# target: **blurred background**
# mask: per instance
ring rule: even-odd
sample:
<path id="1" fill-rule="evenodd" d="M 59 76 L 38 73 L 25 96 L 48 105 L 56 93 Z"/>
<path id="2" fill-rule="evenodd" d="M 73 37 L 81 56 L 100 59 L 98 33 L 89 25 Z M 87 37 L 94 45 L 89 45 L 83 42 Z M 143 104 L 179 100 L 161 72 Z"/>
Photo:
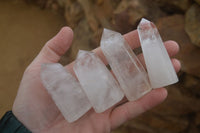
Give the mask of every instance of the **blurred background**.
<path id="1" fill-rule="evenodd" d="M 155 108 L 124 124 L 112 133 L 200 133 L 200 0 L 0 0 L 0 85 L 0 118 L 6 111 L 11 110 L 23 72 L 27 66 L 34 58 L 38 53 L 44 44 L 58 32 L 61 27 L 68 25 L 74 30 L 74 38 L 72 47 L 62 58 L 60 62 L 66 64 L 75 59 L 78 49 L 90 50 L 98 47 L 103 27 L 118 31 L 123 34 L 135 29 L 141 18 L 144 17 L 152 21 L 157 25 L 163 40 L 174 40 L 178 42 L 180 46 L 180 51 L 177 57 L 182 62 L 182 68 L 178 75 L 179 75 L 180 82 L 167 88 L 169 94 L 167 100 L 163 103 Z"/>

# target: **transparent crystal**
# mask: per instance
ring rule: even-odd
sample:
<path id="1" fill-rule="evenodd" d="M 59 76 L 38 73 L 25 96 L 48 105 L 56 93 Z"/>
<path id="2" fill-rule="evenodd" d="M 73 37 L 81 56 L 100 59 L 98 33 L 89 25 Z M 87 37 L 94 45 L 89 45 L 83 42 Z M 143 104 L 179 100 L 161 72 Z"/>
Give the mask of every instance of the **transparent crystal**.
<path id="1" fill-rule="evenodd" d="M 133 52 L 129 45 L 128 44 L 120 33 L 116 32 L 106 29 L 104 29 L 101 41 L 101 48 L 110 66 L 126 96 L 128 100 L 132 101 L 138 99 L 151 90 L 147 74 L 137 57 Z"/>
<path id="2" fill-rule="evenodd" d="M 175 71 L 168 54 L 162 40 L 156 27 L 153 23 L 143 18 L 137 28 L 140 40 L 143 53 L 150 81 L 152 88 L 158 88 L 162 87 L 178 82 L 178 79 Z"/>
<path id="3" fill-rule="evenodd" d="M 61 64 L 57 63 L 53 63 L 51 64 L 43 64 L 41 70 L 41 79 L 43 84 L 59 109 L 65 118 L 68 122 L 73 122 L 78 119 L 88 111 L 91 107 L 91 105 L 88 99 L 82 89 L 80 84 L 78 82 Z"/>
<path id="4" fill-rule="evenodd" d="M 117 82 L 112 75 L 103 62 L 99 59 L 97 55 L 96 56 L 93 52 L 89 52 L 81 50 L 79 52 L 73 68 L 76 75 L 85 92 L 93 107 L 95 111 L 99 113 L 103 112 L 117 103 L 122 99 L 124 95 L 119 86 Z"/>

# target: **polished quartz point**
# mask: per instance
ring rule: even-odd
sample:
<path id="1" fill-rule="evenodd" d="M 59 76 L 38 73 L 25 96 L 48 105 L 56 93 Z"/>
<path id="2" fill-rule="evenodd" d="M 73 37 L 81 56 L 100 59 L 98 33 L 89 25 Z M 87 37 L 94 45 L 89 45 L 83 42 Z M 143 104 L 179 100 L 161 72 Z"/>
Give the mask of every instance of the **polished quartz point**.
<path id="1" fill-rule="evenodd" d="M 105 65 L 100 59 L 99 57 L 92 52 L 85 51 L 81 50 L 79 50 L 79 52 L 73 68 L 76 75 L 85 92 L 93 107 L 96 112 L 99 113 L 103 112 L 117 103 L 122 99 L 124 95 L 119 86 L 117 82 L 112 75 Z"/>
<path id="2" fill-rule="evenodd" d="M 134 54 L 132 50 L 128 44 L 120 33 L 109 30 L 108 29 L 104 29 L 101 41 L 101 48 L 110 66 L 126 96 L 128 100 L 132 101 L 137 99 L 141 97 L 145 94 L 148 93 L 151 89 L 148 78 L 148 75 L 135 54 Z"/>
<path id="3" fill-rule="evenodd" d="M 143 53 L 150 81 L 152 88 L 158 88 L 162 87 L 178 82 L 178 79 L 175 71 L 171 61 L 165 47 L 157 29 L 155 25 L 151 22 L 143 18 L 137 28 L 140 40 Z"/>
<path id="4" fill-rule="evenodd" d="M 91 105 L 88 99 L 82 89 L 81 86 L 76 79 L 76 78 L 71 75 L 61 64 L 57 63 L 53 63 L 51 64 L 43 64 L 41 70 L 41 79 L 44 86 L 47 90 L 48 92 L 51 96 L 58 108 L 68 122 L 73 122 L 80 118 L 83 115 L 91 108 Z"/>

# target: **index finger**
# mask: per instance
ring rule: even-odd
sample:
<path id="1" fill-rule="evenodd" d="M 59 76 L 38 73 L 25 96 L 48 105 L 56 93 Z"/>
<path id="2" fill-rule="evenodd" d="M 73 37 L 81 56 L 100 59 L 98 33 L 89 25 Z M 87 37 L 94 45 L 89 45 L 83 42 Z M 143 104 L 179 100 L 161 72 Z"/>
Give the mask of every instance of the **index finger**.
<path id="1" fill-rule="evenodd" d="M 132 49 L 140 47 L 139 37 L 138 34 L 137 30 L 133 30 L 135 31 L 132 31 L 123 35 L 124 39 L 125 39 Z M 95 54 L 99 56 L 99 57 L 103 62 L 104 64 L 108 64 L 107 63 L 106 59 L 100 47 L 97 48 L 93 50 L 92 50 Z M 73 64 L 74 66 L 74 61 L 66 66 L 68 70 L 70 70 L 72 73 L 71 69 L 72 71 Z"/>

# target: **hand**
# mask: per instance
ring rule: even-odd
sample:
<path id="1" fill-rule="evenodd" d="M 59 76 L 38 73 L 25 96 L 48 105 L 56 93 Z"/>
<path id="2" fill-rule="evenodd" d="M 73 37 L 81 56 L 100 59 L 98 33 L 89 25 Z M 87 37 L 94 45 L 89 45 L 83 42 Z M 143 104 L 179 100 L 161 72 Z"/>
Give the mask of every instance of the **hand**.
<path id="1" fill-rule="evenodd" d="M 126 121 L 133 118 L 157 105 L 165 99 L 167 95 L 167 91 L 163 88 L 155 89 L 150 92 L 138 100 L 133 102 L 123 101 L 123 103 L 108 110 L 104 112 L 99 114 L 94 112 L 93 108 L 85 115 L 80 119 L 73 123 L 68 123 L 64 118 L 41 83 L 40 75 L 41 63 L 53 63 L 58 62 L 60 58 L 69 48 L 71 44 L 73 36 L 73 33 L 71 29 L 67 27 L 63 27 L 57 35 L 47 42 L 39 54 L 27 68 L 24 73 L 18 92 L 17 96 L 14 102 L 13 108 L 13 112 L 17 119 L 23 123 L 27 128 L 33 132 L 40 132 L 44 133 L 46 132 L 50 133 L 55 132 L 63 133 L 61 132 L 76 133 L 107 133 L 111 132 L 111 130 L 116 128 Z M 133 31 L 129 33 L 124 35 L 124 37 L 132 48 L 136 48 L 140 45 L 137 31 Z M 177 43 L 173 41 L 168 41 L 164 43 L 171 58 L 178 52 L 179 48 Z M 98 49 L 93 50 L 103 61 L 105 63 L 107 62 L 100 48 L 96 48 Z M 180 71 L 180 64 L 178 60 L 172 58 L 172 62 L 176 71 Z M 72 72 L 73 63 L 72 63 L 64 67 Z M 140 60 L 144 63 L 143 59 L 142 54 L 138 56 Z"/>

